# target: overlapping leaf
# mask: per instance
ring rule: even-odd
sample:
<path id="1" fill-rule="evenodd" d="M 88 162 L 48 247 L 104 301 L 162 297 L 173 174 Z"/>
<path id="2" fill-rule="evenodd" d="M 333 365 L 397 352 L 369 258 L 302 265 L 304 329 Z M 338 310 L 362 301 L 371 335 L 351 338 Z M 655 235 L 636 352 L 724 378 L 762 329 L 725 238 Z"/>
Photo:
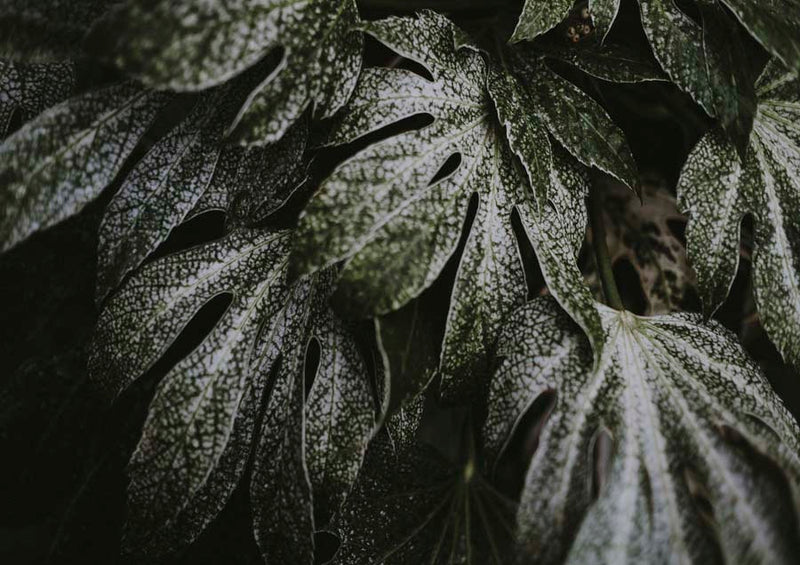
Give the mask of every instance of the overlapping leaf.
<path id="1" fill-rule="evenodd" d="M 44 112 L 11 135 L 0 146 L 0 211 L 0 248 L 6 250 L 38 230 L 46 228 L 78 212 L 113 180 L 166 100 L 168 95 L 147 91 L 132 83 L 124 83 L 74 97 Z"/>
<path id="2" fill-rule="evenodd" d="M 90 360 L 90 373 L 97 385 L 115 396 L 156 362 L 205 303 L 222 294 L 232 294 L 232 302 L 202 343 L 167 374 L 155 393 L 139 444 L 130 462 L 129 509 L 126 543 L 129 549 L 155 557 L 170 552 L 193 540 L 221 509 L 238 482 L 252 453 L 255 460 L 251 486 L 257 537 L 266 558 L 282 562 L 303 563 L 312 550 L 313 516 L 310 497 L 330 515 L 339 505 L 355 477 L 374 422 L 373 398 L 358 349 L 326 306 L 334 274 L 329 271 L 287 285 L 286 268 L 291 234 L 242 229 L 219 241 L 160 259 L 133 277 L 111 301 L 99 320 Z M 305 400 L 306 352 L 313 340 L 319 345 L 318 371 Z M 262 428 L 254 435 L 259 414 L 263 414 Z"/>
<path id="3" fill-rule="evenodd" d="M 744 214 L 751 214 L 755 222 L 753 269 L 755 299 L 764 327 L 787 361 L 800 366 L 800 214 L 800 81 L 777 63 L 771 63 L 760 78 L 758 86 L 759 105 L 746 158 L 743 164 L 735 150 L 718 131 L 712 131 L 697 144 L 683 170 L 679 186 L 679 202 L 690 218 L 687 233 L 687 247 L 690 261 L 696 272 L 706 315 L 711 315 L 725 299 L 735 276 L 739 259 L 740 225 Z"/>
<path id="4" fill-rule="evenodd" d="M 22 63 L 0 60 L 0 140 L 7 135 L 13 117 L 22 125 L 46 109 L 64 100 L 72 93 L 76 78 L 74 65 L 71 61 L 51 63 Z"/>
<path id="5" fill-rule="evenodd" d="M 435 564 L 454 563 L 498 565 L 508 563 L 512 536 L 513 504 L 497 493 L 478 472 L 474 462 L 468 461 L 455 465 L 417 437 L 422 408 L 421 398 L 417 398 L 393 417 L 371 444 L 354 489 L 333 524 L 334 531 L 340 537 L 341 545 L 332 563 L 339 565 L 353 565 L 425 563 Z"/>
<path id="6" fill-rule="evenodd" d="M 235 116 L 248 88 L 252 87 L 253 76 L 246 77 L 204 94 L 184 121 L 155 145 L 130 173 L 108 207 L 100 229 L 97 298 L 102 298 L 164 241 L 172 230 L 190 215 L 218 208 L 229 211 L 229 224 L 236 225 L 261 219 L 281 205 L 305 177 L 304 153 L 307 134 L 305 124 L 299 123 L 282 141 L 264 148 L 246 148 L 226 146 L 223 139 L 224 131 Z"/>
<path id="7" fill-rule="evenodd" d="M 218 0 L 200 4 L 187 0 L 136 0 L 117 10 L 111 18 L 105 33 L 114 41 L 113 53 L 117 63 L 147 84 L 156 88 L 196 91 L 219 85 L 256 64 L 269 54 L 280 54 L 276 67 L 252 93 L 239 115 L 239 128 L 244 142 L 259 144 L 268 143 L 278 140 L 311 104 L 320 117 L 330 117 L 347 101 L 355 85 L 361 63 L 362 39 L 360 33 L 352 29 L 359 19 L 355 0 L 245 0 L 232 4 Z"/>
<path id="8" fill-rule="evenodd" d="M 591 333 L 597 313 L 582 308 L 589 299 L 575 264 L 571 229 L 581 231 L 585 226 L 582 198 L 585 194 L 585 178 L 570 158 L 561 154 L 554 160 L 545 129 L 536 124 L 516 137 L 518 151 L 530 175 L 538 206 L 527 189 L 526 175 L 518 169 L 496 116 L 508 123 L 503 107 L 518 113 L 526 111 L 496 92 L 497 111 L 486 88 L 487 68 L 481 55 L 469 47 L 459 47 L 463 36 L 446 18 L 427 11 L 415 18 L 393 18 L 364 25 L 365 31 L 403 56 L 423 65 L 432 76 L 432 81 L 404 69 L 365 69 L 356 91 L 333 136 L 332 143 L 345 143 L 413 115 L 430 114 L 435 119 L 431 125 L 374 143 L 340 166 L 324 183 L 301 217 L 295 259 L 299 271 L 309 271 L 347 259 L 340 281 L 340 294 L 357 314 L 384 313 L 401 307 L 432 284 L 456 249 L 473 195 L 478 194 L 478 204 L 461 257 L 452 296 L 442 356 L 443 387 L 462 387 L 485 363 L 485 355 L 504 316 L 525 299 L 527 292 L 510 216 L 516 206 L 527 224 L 552 290 Z M 578 206 L 542 206 L 541 191 L 545 189 Z M 456 154 L 460 160 L 454 170 L 438 179 L 437 174 Z M 547 223 L 551 229 L 536 229 Z"/>
<path id="9" fill-rule="evenodd" d="M 517 517 L 519 539 L 528 561 L 584 563 L 708 563 L 722 558 L 726 562 L 790 563 L 794 560 L 798 535 L 793 515 L 800 500 L 800 429 L 751 360 L 719 324 L 705 325 L 699 315 L 681 314 L 644 318 L 598 305 L 608 337 L 601 363 L 593 370 L 591 353 L 583 335 L 550 298 L 533 301 L 516 313 L 507 327 L 498 350 L 501 362 L 492 382 L 485 435 L 490 455 L 495 456 L 523 415 L 540 394 L 555 392 L 555 402 L 529 467 Z M 765 471 L 766 465 L 752 459 L 766 455 L 780 466 L 791 494 L 787 498 L 783 480 Z M 604 461 L 596 445 L 602 435 L 614 442 L 610 460 Z"/>

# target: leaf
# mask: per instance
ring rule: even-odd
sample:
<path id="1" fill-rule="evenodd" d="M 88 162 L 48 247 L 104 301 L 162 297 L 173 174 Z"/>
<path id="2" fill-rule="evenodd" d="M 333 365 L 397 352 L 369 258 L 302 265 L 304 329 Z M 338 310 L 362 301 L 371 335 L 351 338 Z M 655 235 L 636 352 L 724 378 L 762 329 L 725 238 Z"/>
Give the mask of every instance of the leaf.
<path id="1" fill-rule="evenodd" d="M 255 65 L 267 55 L 280 55 L 276 67 L 251 94 L 237 118 L 241 140 L 249 144 L 265 144 L 277 141 L 310 105 L 320 117 L 329 118 L 346 102 L 355 86 L 361 63 L 362 39 L 360 33 L 351 29 L 358 23 L 358 12 L 355 0 L 246 0 L 233 5 L 217 0 L 199 5 L 189 0 L 138 0 L 117 9 L 109 19 L 105 32 L 112 44 L 111 50 L 115 63 L 153 88 L 198 91 L 221 84 Z"/>
<path id="2" fill-rule="evenodd" d="M 797 219 L 800 213 L 800 84 L 796 77 L 780 68 L 779 64 L 771 63 L 759 80 L 757 87 L 759 103 L 745 163 L 739 159 L 735 149 L 718 131 L 712 131 L 703 138 L 691 153 L 682 173 L 678 188 L 679 204 L 690 218 L 687 230 L 687 249 L 690 261 L 696 272 L 705 315 L 710 317 L 726 298 L 737 269 L 741 219 L 751 213 L 755 222 L 753 269 L 755 301 L 765 329 L 786 360 L 796 366 L 800 365 L 800 244 Z"/>
<path id="3" fill-rule="evenodd" d="M 333 529 L 341 539 L 341 546 L 331 563 L 339 565 L 430 563 L 468 563 L 497 564 L 506 563 L 510 546 L 513 505 L 493 489 L 471 462 L 454 464 L 444 459 L 434 448 L 417 438 L 423 400 L 419 397 L 388 421 L 387 425 L 370 445 L 365 462 L 354 489 L 333 524 Z"/>
<path id="4" fill-rule="evenodd" d="M 287 192 L 296 188 L 305 172 L 302 156 L 306 145 L 306 130 L 299 125 L 283 140 L 266 148 L 256 148 L 250 151 L 251 156 L 243 161 L 237 150 L 224 148 L 223 133 L 235 116 L 247 87 L 252 85 L 252 76 L 211 91 L 201 97 L 186 119 L 156 144 L 131 172 L 108 206 L 100 230 L 97 291 L 98 299 L 103 299 L 129 272 L 137 267 L 169 236 L 170 232 L 194 211 L 207 210 L 215 205 L 200 205 L 205 192 L 211 188 L 218 170 L 234 166 L 239 176 L 225 188 L 224 207 L 230 209 L 232 224 L 237 225 L 256 219 L 285 201 Z M 266 167 L 271 173 L 258 180 L 253 177 L 262 175 Z"/>
<path id="5" fill-rule="evenodd" d="M 599 47 L 593 46 L 585 47 L 580 44 L 566 46 L 562 44 L 554 45 L 553 42 L 536 41 L 536 50 L 543 53 L 549 58 L 567 63 L 594 77 L 607 81 L 617 83 L 633 83 L 663 81 L 667 80 L 666 76 L 652 56 L 619 44 L 606 43 Z"/>
<path id="6" fill-rule="evenodd" d="M 685 224 L 686 219 L 678 212 L 675 198 L 667 191 L 649 183 L 643 184 L 641 200 L 626 187 L 618 183 L 604 183 L 604 224 L 606 228 L 606 240 L 612 266 L 622 259 L 628 261 L 637 274 L 646 303 L 645 315 L 664 314 L 685 309 L 690 292 L 695 290 L 696 283 L 694 274 L 689 266 L 684 245 L 671 229 L 670 223 Z M 601 293 L 600 283 L 593 264 L 591 286 Z"/>
<path id="7" fill-rule="evenodd" d="M 30 120 L 46 109 L 64 100 L 73 92 L 76 80 L 74 63 L 70 61 L 51 63 L 33 63 L 29 64 L 0 60 L 0 139 L 4 138 L 9 132 L 12 120 L 17 115 L 17 120 L 22 124 Z"/>
<path id="8" fill-rule="evenodd" d="M 800 40 L 797 33 L 797 27 L 800 23 L 800 5 L 795 1 L 784 2 L 775 0 L 760 0 L 756 2 L 749 0 L 721 0 L 736 16 L 753 37 L 757 39 L 766 49 L 778 58 L 789 68 L 797 72 L 800 68 Z"/>
<path id="9" fill-rule="evenodd" d="M 623 134 L 600 105 L 578 88 L 549 69 L 533 51 L 519 51 L 515 59 L 514 71 L 520 88 L 527 91 L 530 101 L 527 107 L 542 120 L 551 134 L 577 159 L 587 166 L 607 172 L 633 189 L 638 185 L 637 167 Z"/>
<path id="10" fill-rule="evenodd" d="M 607 36 L 619 13 L 621 0 L 589 0 L 589 8 L 596 33 L 598 34 L 603 42 Z"/>
<path id="11" fill-rule="evenodd" d="M 526 40 L 531 40 L 553 28 L 566 18 L 573 6 L 575 0 L 526 0 L 518 22 L 511 39 L 512 43 Z"/>
<path id="12" fill-rule="evenodd" d="M 89 364 L 91 379 L 112 398 L 154 365 L 198 311 L 216 295 L 232 294 L 231 304 L 201 344 L 170 371 L 158 386 L 137 448 L 129 465 L 127 548 L 154 557 L 167 554 L 192 541 L 219 512 L 237 484 L 252 451 L 256 462 L 252 477 L 258 541 L 286 512 L 306 517 L 294 532 L 284 524 L 280 536 L 311 541 L 310 488 L 321 505 L 337 506 L 354 479 L 374 423 L 372 398 L 363 361 L 341 323 L 333 319 L 326 305 L 332 286 L 331 270 L 287 285 L 286 270 L 291 234 L 242 229 L 217 242 L 165 257 L 145 267 L 110 300 L 98 323 Z M 303 399 L 306 347 L 315 339 L 321 348 L 318 369 L 307 400 Z M 308 503 L 279 497 L 280 488 L 308 490 Z M 303 472 L 286 475 L 281 464 L 294 460 Z M 266 415 L 257 442 L 253 433 L 261 411 Z M 264 473 L 264 466 L 280 466 L 277 473 Z M 291 546 L 297 553 L 311 551 L 307 546 Z M 280 546 L 262 545 L 265 554 Z M 296 441 L 283 442 L 292 434 L 300 434 Z"/>
<path id="13" fill-rule="evenodd" d="M 337 125 L 330 143 L 346 143 L 410 116 L 427 113 L 435 118 L 431 126 L 399 134 L 371 145 L 338 167 L 312 199 L 300 219 L 293 262 L 297 272 L 309 272 L 346 259 L 337 294 L 353 315 L 371 316 L 398 309 L 432 285 L 458 246 L 473 194 L 478 194 L 477 210 L 458 263 L 443 346 L 442 362 L 443 388 L 462 387 L 484 372 L 486 350 L 493 344 L 501 319 L 526 299 L 527 290 L 510 217 L 515 206 L 527 198 L 525 183 L 495 119 L 495 110 L 486 88 L 487 69 L 481 54 L 472 49 L 454 47 L 460 35 L 447 19 L 430 11 L 413 18 L 390 18 L 364 25 L 365 31 L 401 55 L 423 65 L 432 76 L 432 81 L 404 69 L 369 68 L 363 72 L 355 93 Z M 454 170 L 437 179 L 437 174 L 456 154 L 460 159 Z M 547 235 L 556 240 L 561 235 L 553 232 Z"/>
<path id="14" fill-rule="evenodd" d="M 0 9 L 0 50 L 9 58 L 19 61 L 33 62 L 62 61 L 66 58 L 82 55 L 82 43 L 90 28 L 106 11 L 113 0 L 4 0 Z"/>
<path id="15" fill-rule="evenodd" d="M 555 403 L 529 467 L 517 517 L 519 539 L 527 560 L 542 563 L 568 562 L 572 563 L 735 562 L 791 563 L 797 535 L 791 516 L 798 501 L 800 429 L 760 372 L 728 332 L 718 324 L 704 325 L 699 315 L 683 314 L 644 318 L 598 305 L 608 337 L 601 363 L 592 370 L 592 356 L 584 337 L 551 299 L 541 298 L 523 307 L 509 322 L 499 344 L 500 364 L 491 386 L 485 434 L 489 457 L 495 457 L 526 411 L 540 394 L 555 392 Z M 764 472 L 765 465 L 752 460 L 757 452 L 779 464 L 791 490 L 790 504 L 782 490 L 781 481 Z M 604 465 L 595 446 L 602 432 L 614 442 L 611 459 Z"/>
<path id="16" fill-rule="evenodd" d="M 167 99 L 166 95 L 150 92 L 129 82 L 74 97 L 44 112 L 11 135 L 0 146 L 0 181 L 3 189 L 0 195 L 0 239 L 3 251 L 15 245 L 36 231 L 49 227 L 78 212 L 111 182 L 146 131 L 150 123 Z"/>

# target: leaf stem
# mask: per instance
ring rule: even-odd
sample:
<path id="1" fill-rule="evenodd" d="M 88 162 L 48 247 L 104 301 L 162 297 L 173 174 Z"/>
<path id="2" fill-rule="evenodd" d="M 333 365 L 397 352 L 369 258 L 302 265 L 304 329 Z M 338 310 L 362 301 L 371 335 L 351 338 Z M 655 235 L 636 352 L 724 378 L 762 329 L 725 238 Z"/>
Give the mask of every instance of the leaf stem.
<path id="1" fill-rule="evenodd" d="M 599 187 L 594 182 L 589 192 L 589 213 L 591 225 L 593 246 L 598 272 L 600 276 L 604 293 L 608 306 L 617 310 L 625 310 L 614 276 L 606 239 L 606 232 L 604 220 L 603 197 Z"/>

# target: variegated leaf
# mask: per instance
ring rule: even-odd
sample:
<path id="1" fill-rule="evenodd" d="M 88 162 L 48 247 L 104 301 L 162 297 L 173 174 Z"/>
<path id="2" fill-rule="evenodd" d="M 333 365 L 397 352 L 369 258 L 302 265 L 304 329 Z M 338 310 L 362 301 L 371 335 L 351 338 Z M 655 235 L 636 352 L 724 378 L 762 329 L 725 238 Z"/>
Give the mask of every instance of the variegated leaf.
<path id="1" fill-rule="evenodd" d="M 70 61 L 51 63 L 20 63 L 12 61 L 0 60 L 0 139 L 4 138 L 8 133 L 12 118 L 16 118 L 20 124 L 24 124 L 48 108 L 66 99 L 72 92 L 75 86 L 76 76 L 74 63 Z"/>
<path id="2" fill-rule="evenodd" d="M 257 64 L 267 55 L 281 53 L 274 69 L 252 92 L 237 118 L 241 140 L 249 144 L 274 143 L 312 104 L 320 117 L 330 117 L 347 101 L 355 85 L 361 64 L 362 37 L 353 27 L 358 23 L 358 12 L 355 0 L 244 0 L 232 3 L 215 0 L 198 4 L 189 0 L 136 0 L 118 9 L 112 16 L 105 32 L 115 44 L 113 56 L 117 64 L 152 87 L 196 91 L 219 85 Z"/>
<path id="3" fill-rule="evenodd" d="M 204 93 L 187 117 L 171 132 L 158 142 L 130 173 L 108 206 L 100 228 L 97 291 L 98 299 L 102 299 L 132 270 L 139 266 L 169 235 L 172 230 L 191 215 L 219 207 L 229 211 L 229 225 L 250 224 L 280 206 L 305 177 L 303 156 L 306 146 L 306 126 L 300 123 L 282 140 L 265 148 L 225 147 L 223 137 L 225 129 L 234 118 L 248 87 L 252 86 L 252 76 Z M 236 173 L 232 179 L 220 179 L 217 175 L 226 175 L 232 168 Z M 204 199 L 208 190 L 219 192 Z"/>
<path id="4" fill-rule="evenodd" d="M 690 262 L 696 271 L 705 313 L 709 317 L 726 298 L 736 272 L 739 259 L 740 224 L 744 214 L 752 214 L 755 222 L 753 269 L 755 299 L 764 327 L 787 361 L 800 367 L 800 215 L 800 80 L 773 61 L 758 82 L 758 106 L 753 132 L 744 164 L 739 158 L 734 147 L 717 131 L 710 132 L 695 147 L 683 170 L 678 189 L 680 206 L 690 217 L 687 232 L 687 246 Z"/>
<path id="5" fill-rule="evenodd" d="M 326 180 L 301 216 L 295 254 L 297 270 L 305 273 L 347 259 L 338 291 L 355 314 L 371 315 L 401 308 L 434 282 L 457 247 L 473 194 L 478 194 L 478 204 L 460 260 L 453 291 L 442 356 L 443 386 L 461 389 L 484 369 L 487 351 L 503 318 L 526 298 L 527 290 L 510 217 L 516 204 L 529 201 L 524 173 L 520 173 L 496 119 L 496 111 L 486 87 L 487 71 L 482 55 L 468 47 L 456 48 L 460 33 L 445 17 L 425 11 L 416 18 L 391 18 L 364 25 L 365 31 L 401 55 L 422 65 L 433 75 L 433 82 L 404 69 L 367 68 L 332 138 L 333 143 L 348 142 L 407 117 L 424 113 L 434 116 L 432 125 L 375 143 L 345 162 Z M 439 179 L 436 174 L 456 154 L 461 159 L 454 171 Z M 545 246 L 563 236 L 557 231 L 547 231 L 538 244 Z M 568 254 L 552 268 L 568 271 L 575 263 Z M 539 164 L 526 163 L 527 170 L 539 175 Z M 553 291 L 566 300 L 572 295 L 558 287 Z M 575 164 L 563 159 L 559 167 L 574 168 Z M 520 151 L 523 160 L 537 152 Z M 543 151 L 545 172 L 548 155 Z M 573 301 L 564 303 L 572 312 Z"/>
<path id="6" fill-rule="evenodd" d="M 699 315 L 681 314 L 644 318 L 598 305 L 608 338 L 600 364 L 593 370 L 591 352 L 583 335 L 550 298 L 543 298 L 526 305 L 510 320 L 499 346 L 500 365 L 492 381 L 485 435 L 489 457 L 495 457 L 532 403 L 543 393 L 555 393 L 555 399 L 527 473 L 517 517 L 519 541 L 527 561 L 545 563 L 706 563 L 720 560 L 731 563 L 793 563 L 798 533 L 792 517 L 800 499 L 800 429 L 761 373 L 727 331 L 717 324 L 705 325 Z M 776 461 L 788 483 L 765 471 L 765 464 L 752 460 L 756 453 Z M 603 456 L 597 442 L 611 441 L 610 459 Z"/>
<path id="7" fill-rule="evenodd" d="M 11 135 L 0 146 L 0 211 L 0 245 L 3 250 L 10 248 L 38 230 L 49 227 L 76 213 L 92 200 L 113 180 L 168 97 L 164 94 L 147 91 L 132 83 L 124 83 L 74 97 L 44 112 Z"/>
<path id="8" fill-rule="evenodd" d="M 555 27 L 570 13 L 575 0 L 525 0 L 522 12 L 511 39 L 515 42 L 533 39 Z"/>
<path id="9" fill-rule="evenodd" d="M 354 479 L 373 428 L 374 412 L 366 370 L 357 348 L 342 326 L 326 308 L 334 274 L 328 271 L 287 284 L 286 267 L 291 236 L 288 232 L 243 230 L 210 244 L 165 257 L 144 268 L 111 299 L 98 324 L 88 366 L 95 384 L 113 397 L 155 364 L 196 313 L 215 296 L 231 293 L 233 301 L 202 343 L 167 374 L 155 393 L 139 444 L 130 462 L 129 508 L 126 547 L 154 558 L 192 541 L 222 508 L 238 482 L 254 448 L 256 461 L 252 487 L 258 539 L 263 542 L 267 531 L 277 532 L 287 540 L 305 540 L 309 543 L 261 544 L 266 556 L 284 546 L 299 556 L 311 552 L 312 519 L 310 493 L 329 514 L 336 510 Z M 316 377 L 305 402 L 306 351 L 312 339 L 318 341 L 320 354 Z M 288 515 L 299 516 L 296 531 L 275 521 Z M 280 489 L 308 491 L 307 499 L 280 496 Z M 253 445 L 254 426 L 260 413 L 265 414 L 256 449 Z M 283 462 L 293 462 L 300 467 L 283 467 Z M 278 470 L 265 474 L 264 465 Z"/>

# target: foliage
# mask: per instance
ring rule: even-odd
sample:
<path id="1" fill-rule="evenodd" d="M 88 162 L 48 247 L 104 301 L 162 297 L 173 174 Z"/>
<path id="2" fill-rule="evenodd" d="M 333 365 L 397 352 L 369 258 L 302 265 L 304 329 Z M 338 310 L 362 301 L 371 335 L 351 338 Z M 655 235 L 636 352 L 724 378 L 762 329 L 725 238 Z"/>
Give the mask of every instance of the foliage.
<path id="1" fill-rule="evenodd" d="M 0 9 L 0 45 L 0 247 L 7 256 L 24 252 L 68 218 L 92 212 L 98 217 L 94 333 L 68 361 L 70 376 L 83 361 L 96 408 L 121 403 L 152 380 L 151 399 L 127 467 L 127 513 L 120 547 L 131 561 L 176 560 L 199 545 L 243 495 L 254 542 L 266 563 L 448 563 L 791 562 L 800 547 L 800 428 L 735 335 L 716 321 L 740 268 L 740 242 L 752 247 L 752 287 L 758 318 L 788 366 L 800 365 L 800 3 L 746 0 L 437 1 L 404 3 L 390 0 L 84 1 L 6 2 Z M 676 197 L 669 182 L 642 182 L 644 146 L 628 143 L 640 100 L 655 94 L 659 111 L 688 129 Z M 15 372 L 15 384 L 64 358 L 64 354 Z M 324 556 L 323 531 L 337 539 L 335 550 Z M 618 265 L 633 265 L 633 277 L 621 278 Z M 638 313 L 629 310 L 637 293 L 645 299 Z M 690 312 L 697 292 L 703 314 Z"/>

